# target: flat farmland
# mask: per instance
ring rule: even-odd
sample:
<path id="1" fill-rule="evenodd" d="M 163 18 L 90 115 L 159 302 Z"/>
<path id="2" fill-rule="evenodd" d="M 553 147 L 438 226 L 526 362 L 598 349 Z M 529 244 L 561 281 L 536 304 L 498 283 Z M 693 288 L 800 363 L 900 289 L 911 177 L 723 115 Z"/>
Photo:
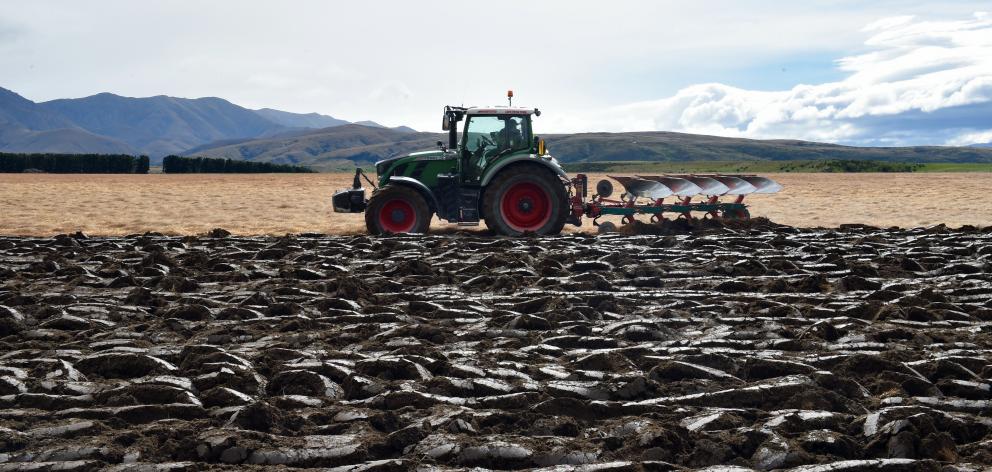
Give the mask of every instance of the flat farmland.
<path id="1" fill-rule="evenodd" d="M 265 174 L 107 175 L 0 174 L 0 234 L 44 236 L 79 231 L 93 235 L 123 235 L 152 231 L 171 235 L 204 233 L 216 227 L 243 235 L 276 235 L 307 232 L 349 234 L 364 232 L 363 215 L 333 214 L 329 198 L 334 190 L 350 186 L 352 174 L 334 174 Z M 992 225 L 992 193 L 989 173 L 861 174 L 766 174 L 786 186 L 781 194 L 748 196 L 752 215 L 766 217 L 778 223 L 801 227 L 833 227 L 846 223 L 861 223 L 879 226 L 917 227 L 943 223 L 949 226 Z M 454 228 L 435 219 L 433 228 Z M 593 231 L 593 227 L 587 223 L 580 231 Z M 592 184 L 603 176 L 592 174 Z"/>

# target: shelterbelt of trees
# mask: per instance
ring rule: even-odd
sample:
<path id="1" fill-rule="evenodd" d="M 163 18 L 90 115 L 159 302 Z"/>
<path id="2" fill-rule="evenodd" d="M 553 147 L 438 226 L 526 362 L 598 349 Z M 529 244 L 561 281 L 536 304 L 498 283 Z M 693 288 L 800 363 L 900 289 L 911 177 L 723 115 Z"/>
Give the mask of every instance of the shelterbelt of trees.
<path id="1" fill-rule="evenodd" d="M 263 162 L 256 162 L 217 158 L 185 157 L 171 155 L 165 157 L 163 161 L 163 173 L 310 173 L 315 172 L 307 167 L 284 164 L 278 164 Z"/>
<path id="2" fill-rule="evenodd" d="M 65 174 L 69 173 L 90 174 L 149 174 L 150 164 L 149 156 L 116 155 L 106 154 L 0 153 L 0 173 L 52 173 Z M 310 173 L 315 171 L 307 167 L 273 163 L 242 161 L 228 159 L 193 157 L 167 156 L 163 162 L 163 172 L 168 173 Z"/>
<path id="3" fill-rule="evenodd" d="M 0 153 L 0 173 L 42 172 L 47 173 L 109 173 L 120 174 L 125 173 L 146 174 L 149 170 L 149 156 L 143 156 L 94 154 L 56 154 L 52 153 L 36 154 Z"/>

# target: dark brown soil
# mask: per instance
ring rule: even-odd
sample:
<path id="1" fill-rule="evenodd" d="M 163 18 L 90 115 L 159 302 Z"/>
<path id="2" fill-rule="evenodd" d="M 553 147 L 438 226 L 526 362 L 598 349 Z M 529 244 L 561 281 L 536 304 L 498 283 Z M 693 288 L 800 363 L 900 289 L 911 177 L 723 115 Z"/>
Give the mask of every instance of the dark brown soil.
<path id="1" fill-rule="evenodd" d="M 884 229 L 856 226 L 827 230 L 802 230 L 757 220 L 734 225 L 704 223 L 685 228 L 625 229 L 629 234 L 508 239 L 466 234 L 418 237 L 328 237 L 238 238 L 220 230 L 203 237 L 165 237 L 152 234 L 120 238 L 89 238 L 81 234 L 42 239 L 0 237 L 0 470 L 250 470 L 268 467 L 371 471 L 424 469 L 679 470 L 725 465 L 722 470 L 984 470 L 992 464 L 992 233 L 972 228 Z"/>

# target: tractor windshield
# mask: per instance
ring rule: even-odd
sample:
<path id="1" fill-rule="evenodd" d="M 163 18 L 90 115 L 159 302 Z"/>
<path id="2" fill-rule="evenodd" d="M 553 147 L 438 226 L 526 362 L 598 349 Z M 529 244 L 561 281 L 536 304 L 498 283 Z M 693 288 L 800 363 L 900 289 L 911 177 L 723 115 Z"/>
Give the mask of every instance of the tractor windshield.
<path id="1" fill-rule="evenodd" d="M 465 140 L 465 149 L 477 158 L 491 157 L 514 151 L 530 148 L 530 143 L 528 139 L 530 132 L 528 128 L 529 122 L 525 117 L 517 115 L 497 115 L 495 116 L 471 116 L 467 124 Z"/>

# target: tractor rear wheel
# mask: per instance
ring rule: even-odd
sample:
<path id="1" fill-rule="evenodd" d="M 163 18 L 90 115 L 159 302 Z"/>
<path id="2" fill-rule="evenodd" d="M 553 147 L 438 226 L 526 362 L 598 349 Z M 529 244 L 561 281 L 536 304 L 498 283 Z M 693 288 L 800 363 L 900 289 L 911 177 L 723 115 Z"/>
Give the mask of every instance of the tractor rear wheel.
<path id="1" fill-rule="evenodd" d="M 502 170 L 486 188 L 483 204 L 483 210 L 486 223 L 490 229 L 502 235 L 517 236 L 527 233 L 542 235 L 559 234 L 563 228 L 570 209 L 564 185 L 557 176 L 544 169 L 531 166 L 517 166 Z"/>
<path id="2" fill-rule="evenodd" d="M 432 217 L 432 213 L 427 203 L 420 193 L 410 187 L 390 185 L 383 188 L 374 194 L 369 201 L 365 214 L 365 218 L 368 232 L 374 235 L 389 233 L 427 233 Z"/>

